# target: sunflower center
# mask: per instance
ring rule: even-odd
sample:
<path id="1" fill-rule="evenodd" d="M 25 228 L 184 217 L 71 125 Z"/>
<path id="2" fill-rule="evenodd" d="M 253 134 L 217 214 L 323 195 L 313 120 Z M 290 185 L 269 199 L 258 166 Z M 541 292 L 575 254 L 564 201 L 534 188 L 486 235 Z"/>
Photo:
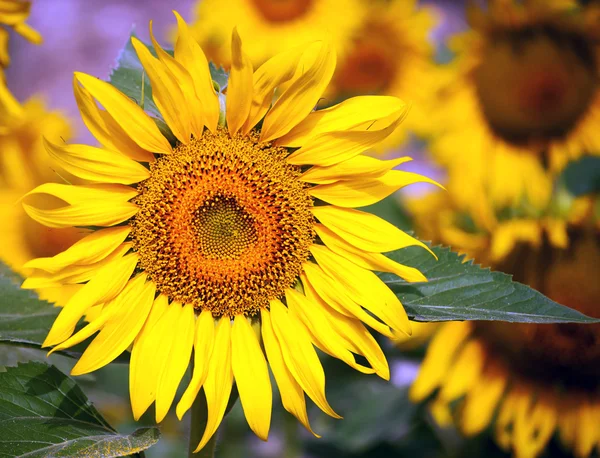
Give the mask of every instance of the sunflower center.
<path id="1" fill-rule="evenodd" d="M 309 255 L 309 249 L 314 237 L 312 212 L 312 201 L 299 177 L 300 169 L 285 162 L 287 150 L 259 143 L 257 135 L 230 137 L 226 131 L 220 129 L 215 133 L 206 132 L 202 138 L 191 140 L 189 144 L 176 147 L 172 154 L 159 158 L 151 167 L 151 177 L 139 185 L 137 202 L 141 209 L 132 222 L 132 238 L 140 259 L 140 266 L 156 284 L 159 292 L 181 303 L 191 303 L 199 310 L 210 310 L 214 316 L 254 315 L 272 299 L 284 297 L 285 289 L 293 285 Z"/>
<path id="2" fill-rule="evenodd" d="M 252 2 L 268 22 L 289 22 L 300 18 L 306 14 L 313 5 L 313 0 L 252 0 Z"/>
<path id="3" fill-rule="evenodd" d="M 235 198 L 216 195 L 197 209 L 193 223 L 198 239 L 199 251 L 208 259 L 238 259 L 244 252 L 252 247 L 258 240 L 254 218 L 243 208 L 239 206 Z"/>
<path id="4" fill-rule="evenodd" d="M 386 90 L 393 84 L 399 67 L 403 50 L 398 46 L 396 37 L 388 31 L 384 24 L 373 24 L 366 26 L 364 31 L 355 40 L 348 54 L 345 58 L 336 74 L 334 82 L 337 90 L 342 94 L 375 94 Z"/>
<path id="5" fill-rule="evenodd" d="M 499 353 L 516 371 L 541 380 L 561 380 L 563 384 L 596 389 L 600 378 L 600 324 L 550 324 L 546 325 L 530 324 L 511 325 L 496 323 L 477 323 L 477 331 L 489 344 L 492 351 Z M 600 236 L 575 234 L 571 239 L 571 247 L 567 250 L 559 250 L 544 246 L 535 254 L 529 249 L 518 250 L 509 262 L 512 266 L 507 265 L 499 267 L 515 273 L 515 279 L 529 284 L 556 301 L 592 317 L 600 317 L 600 285 L 594 280 L 600 276 Z"/>
<path id="6" fill-rule="evenodd" d="M 587 112 L 598 88 L 597 65 L 592 46 L 583 36 L 544 26 L 494 34 L 488 41 L 484 58 L 473 73 L 476 90 L 483 114 L 493 132 L 514 145 L 525 145 L 531 142 L 545 142 L 566 137 Z"/>

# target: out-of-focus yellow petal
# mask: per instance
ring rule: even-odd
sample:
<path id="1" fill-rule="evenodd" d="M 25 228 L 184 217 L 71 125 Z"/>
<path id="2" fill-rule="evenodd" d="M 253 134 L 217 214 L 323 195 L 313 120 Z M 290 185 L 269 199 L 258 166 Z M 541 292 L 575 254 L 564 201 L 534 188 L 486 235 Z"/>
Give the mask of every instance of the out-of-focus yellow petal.
<path id="1" fill-rule="evenodd" d="M 195 86 L 196 94 L 202 108 L 206 127 L 213 132 L 216 130 L 220 114 L 220 110 L 218 97 L 213 87 L 212 78 L 210 74 L 208 63 L 204 53 L 199 45 L 192 37 L 188 27 L 184 20 L 178 13 L 174 11 L 178 25 L 178 36 L 175 45 L 174 55 L 176 60 L 182 64 L 187 69 L 191 76 Z"/>
<path id="2" fill-rule="evenodd" d="M 300 385 L 296 381 L 287 366 L 284 360 L 281 348 L 274 332 L 270 314 L 267 310 L 261 309 L 261 325 L 263 341 L 268 360 L 275 379 L 278 386 L 284 408 L 295 417 L 316 437 L 320 437 L 311 428 L 308 418 L 304 393 Z"/>
<path id="3" fill-rule="evenodd" d="M 207 377 L 209 365 L 213 349 L 215 329 L 214 322 L 211 312 L 204 310 L 196 320 L 196 327 L 194 343 L 194 366 L 192 378 L 187 388 L 181 398 L 176 408 L 177 417 L 181 420 L 183 416 L 191 407 Z"/>
<path id="4" fill-rule="evenodd" d="M 272 391 L 268 368 L 262 349 L 251 324 L 245 316 L 241 315 L 235 317 L 232 329 L 232 367 L 245 416 L 250 427 L 260 439 L 267 441 L 270 425 L 272 406 Z"/>
<path id="5" fill-rule="evenodd" d="M 179 385 L 189 365 L 194 339 L 195 322 L 194 309 L 190 303 L 184 306 L 173 302 L 170 306 L 175 312 L 167 311 L 159 321 L 160 330 L 155 337 L 161 341 L 159 352 L 156 357 L 161 358 L 163 353 L 165 363 L 162 368 L 157 381 L 156 410 L 156 421 L 161 422 L 169 411 Z"/>
<path id="6" fill-rule="evenodd" d="M 285 90 L 269 111 L 265 117 L 261 131 L 261 141 L 266 142 L 281 137 L 287 133 L 308 115 L 312 111 L 323 94 L 333 75 L 336 63 L 336 53 L 328 43 L 318 43 L 308 47 L 303 58 L 305 63 L 311 62 L 303 73 L 291 83 L 290 87 Z"/>
<path id="7" fill-rule="evenodd" d="M 457 351 L 461 347 L 471 331 L 471 325 L 467 322 L 451 322 L 443 325 L 441 329 L 434 336 L 428 348 L 426 356 L 423 362 L 417 378 L 411 387 L 410 394 L 411 399 L 416 402 L 425 399 L 435 388 L 439 386 L 456 356 Z"/>
<path id="8" fill-rule="evenodd" d="M 253 69 L 251 59 L 242 51 L 242 43 L 239 34 L 234 27 L 232 39 L 232 61 L 227 91 L 226 106 L 226 118 L 229 131 L 232 136 L 244 125 L 248 118 L 253 98 Z"/>
<path id="9" fill-rule="evenodd" d="M 469 392 L 474 385 L 481 376 L 485 360 L 485 351 L 482 344 L 479 340 L 475 339 L 467 342 L 459 352 L 451 367 L 447 371 L 444 383 L 441 388 L 439 394 L 440 399 L 447 402 L 455 400 Z"/>
<path id="10" fill-rule="evenodd" d="M 233 380 L 233 374 L 231 360 L 231 324 L 229 318 L 223 317 L 216 326 L 214 345 L 212 354 L 209 365 L 208 372 L 204 387 L 208 409 L 208 415 L 206 428 L 203 436 L 198 446 L 193 453 L 195 453 L 204 447 L 216 431 L 220 424 L 225 412 L 231 392 Z"/>
<path id="11" fill-rule="evenodd" d="M 377 120 L 385 119 L 389 117 L 406 111 L 406 104 L 398 98 L 389 96 L 357 96 L 346 100 L 336 105 L 326 109 L 314 111 L 292 129 L 289 133 L 277 140 L 276 144 L 288 147 L 301 147 L 313 138 L 323 133 L 358 130 L 365 130 Z"/>
<path id="12" fill-rule="evenodd" d="M 43 347 L 53 346 L 59 344 L 71 336 L 77 323 L 89 308 L 95 305 L 109 301 L 122 291 L 130 278 L 138 262 L 139 258 L 137 254 L 132 253 L 106 266 L 93 278 L 74 294 L 65 305 L 57 317 L 43 344 Z"/>
<path id="13" fill-rule="evenodd" d="M 290 317 L 287 309 L 279 300 L 271 300 L 270 309 L 273 329 L 278 341 L 287 367 L 302 388 L 321 410 L 334 418 L 341 418 L 330 406 L 325 396 L 325 375 L 317 354 L 305 329 L 297 323 Z"/>
<path id="14" fill-rule="evenodd" d="M 110 84 L 87 74 L 76 72 L 75 77 L 82 85 L 106 110 L 112 117 L 141 148 L 151 152 L 164 153 L 168 153 L 172 150 L 171 146 L 167 140 L 162 134 L 152 119 L 134 102 Z"/>
<path id="15" fill-rule="evenodd" d="M 481 378 L 477 381 L 475 386 L 470 390 L 465 399 L 461 415 L 461 429 L 465 435 L 471 436 L 479 433 L 485 429 L 491 422 L 495 411 L 507 386 L 507 375 L 492 362 L 488 361 Z"/>
<path id="16" fill-rule="evenodd" d="M 142 181 L 150 176 L 149 170 L 137 162 L 118 152 L 86 145 L 69 144 L 64 146 L 54 145 L 44 138 L 44 146 L 51 157 L 64 169 L 73 175 L 85 180 L 103 183 L 131 184 Z"/>
<path id="17" fill-rule="evenodd" d="M 407 314 L 396 295 L 372 272 L 359 267 L 342 257 L 334 253 L 327 247 L 320 245 L 312 245 L 311 252 L 319 264 L 328 275 L 340 282 L 346 288 L 353 299 L 394 330 L 410 335 L 411 329 Z"/>
<path id="18" fill-rule="evenodd" d="M 146 282 L 146 275 L 142 274 L 131 281 L 130 288 L 125 289 L 117 298 L 118 303 L 113 306 L 117 308 L 103 328 L 86 349 L 71 372 L 72 375 L 79 375 L 91 372 L 104 366 L 116 358 L 132 344 L 145 322 L 153 304 L 156 286 L 153 282 Z"/>
<path id="19" fill-rule="evenodd" d="M 39 269 L 51 273 L 56 273 L 62 269 L 72 264 L 85 265 L 95 263 L 100 261 L 109 255 L 121 245 L 132 230 L 129 226 L 118 227 L 102 229 L 95 231 L 78 241 L 66 250 L 52 257 L 39 258 L 31 260 L 23 266 L 27 269 Z"/>

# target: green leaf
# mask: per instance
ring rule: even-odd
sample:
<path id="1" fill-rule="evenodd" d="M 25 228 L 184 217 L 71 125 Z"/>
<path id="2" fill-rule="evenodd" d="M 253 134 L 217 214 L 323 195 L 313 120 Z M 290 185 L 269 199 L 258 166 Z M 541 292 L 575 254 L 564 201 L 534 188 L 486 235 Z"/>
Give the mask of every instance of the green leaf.
<path id="1" fill-rule="evenodd" d="M 0 342 L 40 348 L 48 332 L 60 310 L 48 302 L 40 300 L 34 292 L 20 289 L 19 284 L 22 280 L 6 266 L 0 262 Z"/>
<path id="2" fill-rule="evenodd" d="M 600 157 L 596 156 L 588 156 L 580 159 L 569 164 L 563 172 L 561 177 L 568 191 L 574 196 L 578 196 L 600 192 Z"/>
<path id="3" fill-rule="evenodd" d="M 43 300 L 40 300 L 35 292 L 19 288 L 22 279 L 5 265 L 0 262 L 0 343 L 9 344 L 40 349 L 54 321 L 61 309 Z M 79 357 L 88 344 L 84 342 L 72 348 L 57 352 L 72 357 Z M 116 361 L 126 363 L 129 359 L 129 352 L 124 352 Z"/>
<path id="4" fill-rule="evenodd" d="M 398 296 L 410 317 L 418 321 L 479 320 L 495 320 L 511 322 L 542 323 L 593 323 L 599 321 L 551 300 L 539 292 L 523 284 L 513 281 L 510 275 L 500 272 L 494 272 L 475 264 L 471 261 L 465 262 L 465 256 L 453 252 L 447 247 L 432 247 L 433 252 L 439 257 L 438 262 L 424 249 L 417 247 L 409 247 L 389 254 L 390 259 L 417 268 L 428 278 L 429 282 L 417 283 L 407 283 L 395 275 L 384 273 L 380 275 L 383 280 Z"/>
<path id="5" fill-rule="evenodd" d="M 156 443 L 159 438 L 158 428 L 142 428 L 131 434 L 118 434 L 101 416 L 74 381 L 52 366 L 36 362 L 31 362 L 13 367 L 6 368 L 6 372 L 0 374 L 0 457 L 10 457 L 27 456 L 28 458 L 97 456 L 105 458 L 127 456 L 143 451 Z"/>

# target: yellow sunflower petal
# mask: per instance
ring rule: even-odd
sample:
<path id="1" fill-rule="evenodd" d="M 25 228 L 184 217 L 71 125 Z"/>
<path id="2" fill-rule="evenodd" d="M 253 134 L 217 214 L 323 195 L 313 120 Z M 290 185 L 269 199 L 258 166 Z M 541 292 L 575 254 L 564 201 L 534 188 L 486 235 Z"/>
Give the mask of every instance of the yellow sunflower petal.
<path id="1" fill-rule="evenodd" d="M 316 437 L 320 437 L 312 430 L 308 418 L 304 393 L 301 387 L 290 372 L 284 360 L 281 348 L 278 342 L 274 332 L 270 314 L 267 310 L 261 309 L 261 326 L 263 341 L 268 360 L 275 379 L 278 386 L 284 408 L 295 417 Z"/>
<path id="2" fill-rule="evenodd" d="M 83 204 L 92 201 L 110 201 L 117 202 L 130 200 L 138 194 L 137 190 L 131 187 L 119 184 L 103 184 L 82 185 L 78 186 L 66 184 L 54 183 L 43 183 L 23 196 L 25 197 L 36 194 L 47 194 L 58 198 L 70 204 Z"/>
<path id="3" fill-rule="evenodd" d="M 174 53 L 175 59 L 179 62 L 187 69 L 191 76 L 195 86 L 196 94 L 202 108 L 206 127 L 213 132 L 216 130 L 220 114 L 220 110 L 218 97 L 213 87 L 212 79 L 209 70 L 208 62 L 202 49 L 192 37 L 185 21 L 177 12 L 173 11 L 176 17 L 178 25 L 178 35 L 176 40 Z"/>
<path id="4" fill-rule="evenodd" d="M 153 154 L 140 146 L 134 141 L 112 117 L 108 112 L 99 109 L 91 94 L 79 84 L 76 76 L 73 77 L 73 85 L 75 98 L 84 123 L 95 138 L 104 146 L 109 149 L 121 152 L 132 159 L 143 162 L 151 162 L 155 159 Z"/>
<path id="5" fill-rule="evenodd" d="M 76 72 L 75 77 L 82 85 L 106 110 L 114 119 L 140 147 L 151 152 L 164 153 L 168 153 L 172 150 L 171 146 L 167 140 L 162 134 L 152 119 L 134 102 L 110 84 L 87 74 Z"/>
<path id="6" fill-rule="evenodd" d="M 84 341 L 100 330 L 106 323 L 110 317 L 113 311 L 113 307 L 107 306 L 109 307 L 104 307 L 100 315 L 76 333 L 62 343 L 52 348 L 47 355 L 48 356 L 57 351 L 61 351 L 74 346 Z"/>
<path id="7" fill-rule="evenodd" d="M 278 341 L 287 367 L 302 388 L 321 410 L 334 418 L 341 418 L 330 406 L 325 396 L 325 377 L 322 365 L 307 333 L 304 328 L 294 321 L 289 315 L 285 306 L 279 300 L 271 300 L 270 307 L 273 329 Z"/>
<path id="8" fill-rule="evenodd" d="M 306 295 L 306 297 L 319 305 L 321 311 L 326 317 L 332 328 L 350 351 L 364 357 L 379 376 L 386 380 L 390 379 L 390 372 L 388 364 L 384 354 L 377 342 L 366 328 L 362 324 L 358 319 L 350 317 L 338 312 L 327 304 L 318 294 L 304 274 L 301 276 Z"/>
<path id="9" fill-rule="evenodd" d="M 328 132 L 359 130 L 364 130 L 378 120 L 387 118 L 391 116 L 405 112 L 407 108 L 405 103 L 396 97 L 388 96 L 357 96 L 346 100 L 332 107 L 310 113 L 304 120 L 299 123 L 287 134 L 276 141 L 278 145 L 289 147 L 300 147 L 316 136 Z"/>
<path id="10" fill-rule="evenodd" d="M 5 24 L 10 25 L 14 25 L 26 21 L 30 14 L 31 6 L 30 2 L 3 0 L 0 3 L 0 21 Z"/>
<path id="11" fill-rule="evenodd" d="M 41 34 L 26 23 L 22 22 L 17 24 L 13 27 L 13 30 L 24 38 L 28 41 L 34 44 L 38 44 L 38 45 L 43 43 L 43 38 Z"/>
<path id="12" fill-rule="evenodd" d="M 242 130 L 242 134 L 245 135 L 260 121 L 267 112 L 273 101 L 274 90 L 283 83 L 289 81 L 294 75 L 299 61 L 303 54 L 304 47 L 297 47 L 288 51 L 275 55 L 259 67 L 253 74 L 253 98 L 248 118 Z"/>
<path id="13" fill-rule="evenodd" d="M 435 388 L 439 386 L 452 363 L 458 350 L 471 332 L 471 325 L 467 322 L 451 322 L 443 325 L 441 329 L 436 333 L 429 346 L 417 378 L 411 387 L 410 394 L 411 399 L 415 401 L 420 401 L 427 397 Z"/>
<path id="14" fill-rule="evenodd" d="M 132 348 L 130 363 L 129 387 L 132 410 L 134 418 L 137 421 L 156 399 L 157 391 L 157 382 L 161 371 L 166 361 L 155 359 L 162 344 L 157 332 L 157 323 L 169 308 L 168 296 L 160 295 L 155 299 L 148 317 L 142 329 L 135 339 Z"/>
<path id="15" fill-rule="evenodd" d="M 202 135 L 204 128 L 204 115 L 200 101 L 196 95 L 195 85 L 191 75 L 188 71 L 181 63 L 162 48 L 155 38 L 153 30 L 153 24 L 150 20 L 149 33 L 155 51 L 160 61 L 172 75 L 184 98 L 183 106 L 176 114 L 185 118 L 180 123 L 187 126 L 187 119 L 189 122 L 189 127 L 196 138 Z M 169 94 L 173 98 L 176 94 Z M 186 137 L 185 144 L 189 137 Z"/>
<path id="16" fill-rule="evenodd" d="M 303 58 L 306 62 L 312 61 L 310 65 L 282 94 L 269 111 L 265 117 L 261 131 L 261 141 L 266 142 L 281 137 L 287 133 L 308 115 L 312 111 L 323 94 L 333 75 L 336 63 L 336 53 L 328 43 L 317 43 L 308 47 Z"/>
<path id="17" fill-rule="evenodd" d="M 153 99 L 161 113 L 165 121 L 177 139 L 184 144 L 188 144 L 191 134 L 191 127 L 190 116 L 187 110 L 187 105 L 184 95 L 178 82 L 165 65 L 151 54 L 148 48 L 136 38 L 132 37 L 131 42 L 151 82 Z"/>
<path id="18" fill-rule="evenodd" d="M 132 253 L 106 266 L 93 278 L 74 294 L 65 305 L 54 322 L 50 331 L 44 342 L 43 347 L 51 346 L 59 344 L 71 336 L 77 323 L 88 309 L 97 304 L 104 303 L 112 299 L 123 290 L 131 276 L 139 259 L 137 254 Z"/>
<path id="19" fill-rule="evenodd" d="M 95 231 L 78 241 L 66 250 L 52 257 L 39 258 L 31 260 L 23 266 L 27 269 L 39 269 L 51 273 L 55 273 L 72 264 L 84 265 L 98 262 L 107 257 L 122 244 L 131 231 L 130 226 L 124 226 L 120 227 L 108 228 Z"/>
<path id="20" fill-rule="evenodd" d="M 412 282 L 424 282 L 428 280 L 418 269 L 403 265 L 390 259 L 386 256 L 380 253 L 366 252 L 355 247 L 347 242 L 331 230 L 318 223 L 315 227 L 316 232 L 325 245 L 335 253 L 351 261 L 362 268 L 376 271 L 393 273 L 407 281 Z M 421 246 L 428 250 L 430 249 L 423 243 L 413 238 L 413 245 Z"/>
<path id="21" fill-rule="evenodd" d="M 130 242 L 123 244 L 105 258 L 98 262 L 85 265 L 71 265 L 63 269 L 59 273 L 51 274 L 45 272 L 35 273 L 27 277 L 21 286 L 22 289 L 34 289 L 52 287 L 58 287 L 66 285 L 87 282 L 92 278 L 105 266 L 124 256 L 134 245 Z"/>
<path id="22" fill-rule="evenodd" d="M 286 291 L 286 299 L 288 307 L 291 313 L 304 324 L 306 331 L 313 337 L 313 341 L 321 350 L 334 357 L 339 359 L 358 371 L 367 374 L 371 374 L 376 371 L 372 368 L 357 363 L 353 355 L 345 346 L 342 337 L 337 334 L 328 320 L 326 315 L 316 306 L 314 301 L 309 300 L 306 296 L 295 290 L 290 289 Z"/>
<path id="23" fill-rule="evenodd" d="M 350 208 L 367 206 L 376 203 L 402 188 L 408 185 L 416 183 L 429 183 L 442 187 L 434 181 L 424 176 L 414 173 L 396 170 L 391 170 L 380 177 L 372 178 L 359 176 L 329 184 L 321 184 L 310 188 L 309 193 L 314 197 L 336 206 Z"/>
<path id="24" fill-rule="evenodd" d="M 103 328 L 86 349 L 71 372 L 72 375 L 80 375 L 91 372 L 100 368 L 111 362 L 130 346 L 146 321 L 154 300 L 156 285 L 152 282 L 146 282 L 146 275 L 142 274 L 132 280 L 129 287 L 122 292 L 117 299 L 118 303 L 114 305 L 117 309 Z"/>
<path id="25" fill-rule="evenodd" d="M 57 228 L 77 226 L 113 226 L 122 222 L 130 218 L 138 212 L 138 207 L 134 204 L 127 202 L 112 201 L 93 204 L 79 204 L 52 210 L 41 210 L 25 204 L 23 204 L 23 208 L 30 217 L 36 221 L 48 227 Z"/>
<path id="26" fill-rule="evenodd" d="M 159 354 L 163 353 L 167 356 L 157 381 L 156 410 L 156 421 L 161 422 L 168 412 L 174 399 L 178 387 L 189 365 L 194 339 L 195 322 L 194 309 L 192 305 L 188 304 L 182 307 L 178 303 L 173 303 L 169 306 L 176 312 L 167 311 L 160 320 L 160 333 L 155 337 L 161 341 L 161 345 Z"/>
<path id="27" fill-rule="evenodd" d="M 379 321 L 369 314 L 356 303 L 349 295 L 348 291 L 338 281 L 331 277 L 318 265 L 311 262 L 306 262 L 303 266 L 308 281 L 322 299 L 339 313 L 351 317 L 355 317 L 383 335 L 392 338 L 394 334 L 388 325 Z"/>
<path id="28" fill-rule="evenodd" d="M 313 213 L 320 222 L 344 240 L 359 249 L 371 252 L 388 252 L 408 246 L 415 245 L 415 239 L 391 224 L 373 214 L 356 210 L 332 206 L 319 206 L 313 208 Z"/>
<path id="29" fill-rule="evenodd" d="M 231 343 L 232 347 L 232 364 L 233 372 L 239 392 L 241 402 L 247 422 L 254 433 L 263 440 L 267 440 L 270 426 L 272 403 L 272 391 L 268 368 L 263 352 L 251 324 L 245 316 L 240 315 L 235 317 L 232 329 Z"/>
<path id="30" fill-rule="evenodd" d="M 408 157 L 404 157 L 388 160 L 381 160 L 363 155 L 359 155 L 355 157 L 334 165 L 325 167 L 316 166 L 312 167 L 301 175 L 300 179 L 305 182 L 321 184 L 328 184 L 333 183 L 339 180 L 345 180 L 359 177 L 373 179 L 381 176 L 398 165 L 413 160 Z"/>
<path id="31" fill-rule="evenodd" d="M 183 416 L 191 407 L 206 379 L 213 349 L 214 337 L 215 331 L 214 320 L 211 313 L 205 309 L 196 320 L 196 327 L 194 343 L 194 366 L 192 378 L 187 388 L 181 398 L 176 408 L 177 417 L 181 420 Z"/>
<path id="32" fill-rule="evenodd" d="M 208 415 L 206 429 L 200 442 L 194 453 L 203 448 L 216 431 L 220 424 L 225 412 L 231 392 L 233 380 L 233 374 L 231 360 L 231 324 L 229 318 L 224 317 L 220 320 L 216 327 L 214 345 L 212 355 L 209 364 L 208 372 L 204 387 L 208 409 Z"/>
<path id="33" fill-rule="evenodd" d="M 389 126 L 379 129 L 367 130 L 326 132 L 312 137 L 309 141 L 296 151 L 291 154 L 287 159 L 290 164 L 299 165 L 307 165 L 330 166 L 350 159 L 360 154 L 376 145 L 389 136 L 398 126 L 404 120 L 404 115 L 397 117 Z"/>
<path id="34" fill-rule="evenodd" d="M 226 115 L 228 130 L 232 136 L 239 130 L 240 130 L 248 118 L 253 98 L 252 88 L 253 78 L 253 69 L 251 60 L 242 50 L 242 43 L 239 34 L 234 27 L 232 39 L 232 61 L 227 91 L 226 106 Z"/>
<path id="35" fill-rule="evenodd" d="M 312 245 L 311 252 L 319 264 L 327 274 L 342 284 L 346 288 L 353 299 L 394 330 L 410 335 L 411 329 L 407 314 L 396 295 L 387 287 L 383 281 L 372 272 L 359 267 L 342 257 L 334 253 L 327 247 L 320 245 Z"/>
<path id="36" fill-rule="evenodd" d="M 79 145 L 73 144 L 61 146 L 53 144 L 44 138 L 44 145 L 49 155 L 65 170 L 73 175 L 85 180 L 105 183 L 128 184 L 136 183 L 147 179 L 150 175 L 149 170 L 137 162 L 118 152 L 93 147 L 86 145 Z"/>

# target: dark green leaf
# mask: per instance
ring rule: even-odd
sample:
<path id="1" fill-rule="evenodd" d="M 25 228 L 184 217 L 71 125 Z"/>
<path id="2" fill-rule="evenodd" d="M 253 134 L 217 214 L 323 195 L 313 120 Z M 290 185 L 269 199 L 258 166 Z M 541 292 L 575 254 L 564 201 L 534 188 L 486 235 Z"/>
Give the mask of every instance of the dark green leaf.
<path id="1" fill-rule="evenodd" d="M 511 276 L 500 272 L 494 272 L 476 265 L 472 261 L 464 262 L 464 256 L 458 254 L 445 247 L 433 247 L 432 249 L 438 257 L 438 262 L 423 249 L 418 247 L 409 247 L 389 254 L 389 257 L 399 262 L 419 269 L 430 280 L 425 283 L 407 283 L 393 274 L 381 274 L 381 278 L 396 293 L 410 316 L 417 321 L 477 320 L 495 320 L 513 322 L 544 323 L 590 323 L 598 321 L 553 301 L 526 285 L 512 281 Z"/>
<path id="2" fill-rule="evenodd" d="M 0 374 L 0 457 L 14 457 L 25 456 L 29 458 L 56 457 L 79 457 L 84 456 L 105 458 L 127 456 L 146 449 L 158 442 L 159 434 L 158 428 L 143 428 L 129 435 L 118 434 L 102 417 L 89 401 L 76 383 L 53 366 L 35 362 L 6 368 L 6 372 Z"/>
<path id="3" fill-rule="evenodd" d="M 384 219 L 394 225 L 404 230 L 410 230 L 412 227 L 412 222 L 411 217 L 398 199 L 397 195 L 393 194 L 375 204 L 361 208 L 362 211 L 366 211 L 374 214 Z"/>
<path id="4" fill-rule="evenodd" d="M 60 309 L 45 301 L 40 300 L 34 292 L 19 289 L 20 278 L 11 272 L 9 268 L 0 263 L 0 342 L 16 344 L 39 348 L 46 336 Z"/>
<path id="5" fill-rule="evenodd" d="M 579 196 L 593 193 L 600 192 L 600 157 L 596 156 L 588 156 L 580 159 L 569 164 L 563 172 L 562 177 L 568 191 L 575 196 Z"/>

